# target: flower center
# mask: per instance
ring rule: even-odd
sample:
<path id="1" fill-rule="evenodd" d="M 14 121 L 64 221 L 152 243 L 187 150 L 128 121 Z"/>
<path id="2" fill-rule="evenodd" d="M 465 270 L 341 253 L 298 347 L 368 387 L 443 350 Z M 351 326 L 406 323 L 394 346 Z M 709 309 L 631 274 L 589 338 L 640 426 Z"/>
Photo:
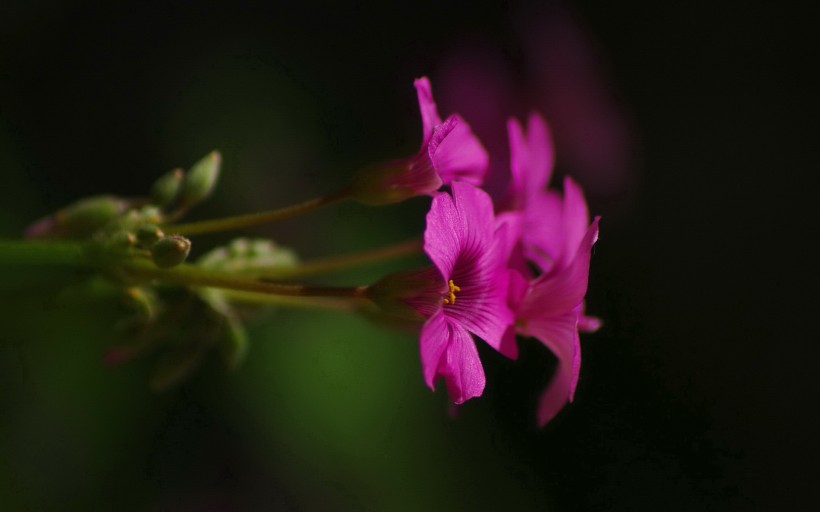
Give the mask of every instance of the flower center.
<path id="1" fill-rule="evenodd" d="M 455 292 L 460 292 L 461 288 L 455 285 L 452 279 L 448 282 L 449 286 L 449 291 L 447 296 L 445 296 L 443 300 L 444 304 L 455 304 L 456 298 Z"/>

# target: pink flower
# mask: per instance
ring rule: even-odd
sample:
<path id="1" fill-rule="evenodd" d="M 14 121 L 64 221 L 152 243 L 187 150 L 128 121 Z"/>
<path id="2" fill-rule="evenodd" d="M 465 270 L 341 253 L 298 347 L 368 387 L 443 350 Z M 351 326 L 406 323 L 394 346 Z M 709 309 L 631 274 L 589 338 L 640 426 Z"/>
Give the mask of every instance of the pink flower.
<path id="1" fill-rule="evenodd" d="M 539 426 L 543 426 L 553 418 L 568 401 L 572 401 L 579 374 L 581 358 L 578 329 L 585 294 L 587 289 L 591 249 L 598 236 L 598 220 L 597 216 L 579 244 L 569 264 L 558 271 L 543 274 L 528 283 L 517 271 L 510 271 L 510 303 L 515 312 L 515 332 L 521 335 L 535 337 L 549 348 L 558 359 L 558 366 L 550 383 L 540 398 L 537 416 Z M 512 334 L 508 330 L 507 337 Z"/>
<path id="2" fill-rule="evenodd" d="M 539 267 L 543 273 L 566 266 L 574 253 L 589 224 L 589 215 L 583 193 L 578 185 L 569 178 L 565 178 L 563 197 L 559 192 L 546 189 L 552 174 L 554 159 L 554 152 L 548 126 L 539 114 L 530 114 L 526 135 L 515 118 L 508 120 L 510 151 L 510 164 L 512 177 L 508 202 L 511 208 L 522 214 L 522 248 L 525 256 Z"/>
<path id="3" fill-rule="evenodd" d="M 427 384 L 433 390 L 435 378 L 443 376 L 452 399 L 458 404 L 483 392 L 485 376 L 471 333 L 476 334 L 494 348 L 499 349 L 503 334 L 512 321 L 512 314 L 506 303 L 507 285 L 506 264 L 508 249 L 503 225 L 497 229 L 491 199 L 484 191 L 465 183 L 455 181 L 452 185 L 452 195 L 443 191 L 435 195 L 428 215 L 424 239 L 424 249 L 441 275 L 439 294 L 421 331 L 420 350 L 424 377 Z"/>
<path id="4" fill-rule="evenodd" d="M 570 263 L 587 231 L 589 224 L 589 213 L 583 192 L 578 184 L 569 177 L 564 178 L 564 194 L 546 188 L 551 178 L 555 156 L 548 125 L 540 115 L 534 113 L 529 116 L 526 134 L 517 119 L 511 118 L 508 122 L 510 153 L 511 183 L 507 202 L 513 210 L 519 212 L 521 225 L 521 250 L 524 257 L 533 263 L 544 273 L 556 273 Z M 600 327 L 600 319 L 581 315 L 581 330 L 594 331 Z M 528 268 L 517 265 L 517 269 L 528 275 Z"/>
<path id="5" fill-rule="evenodd" d="M 488 166 L 488 156 L 482 144 L 472 132 L 467 122 L 456 113 L 442 122 L 433 99 L 429 79 L 423 77 L 414 82 L 417 92 L 423 127 L 423 136 L 421 148 L 415 156 L 384 163 L 364 170 L 356 175 L 351 186 L 351 195 L 360 202 L 374 205 L 394 203 L 419 195 L 431 195 L 444 185 L 448 185 L 456 181 L 462 181 L 476 185 L 481 185 Z"/>
<path id="6" fill-rule="evenodd" d="M 571 178 L 565 178 L 563 194 L 547 188 L 552 172 L 554 157 L 548 126 L 541 116 L 534 114 L 528 118 L 526 134 L 516 119 L 508 121 L 511 168 L 510 190 L 507 203 L 511 211 L 505 214 L 517 227 L 519 245 L 512 253 L 508 302 L 515 315 L 515 325 L 507 330 L 501 345 L 501 352 L 511 358 L 517 357 L 516 334 L 534 337 L 546 345 L 558 358 L 558 366 L 552 381 L 541 397 L 538 413 L 538 423 L 542 426 L 554 417 L 565 403 L 572 400 L 579 373 L 581 358 L 578 330 L 597 330 L 601 320 L 583 315 L 591 248 L 598 236 L 598 218 L 590 226 L 587 205 L 580 187 Z M 526 261 L 538 266 L 538 274 L 532 271 Z"/>
<path id="7" fill-rule="evenodd" d="M 434 139 L 434 135 L 439 126 L 443 126 L 450 122 L 455 121 L 453 128 L 438 144 L 430 156 L 434 166 L 443 183 L 447 185 L 455 181 L 463 181 L 478 186 L 482 185 L 488 166 L 488 155 L 480 141 L 473 133 L 468 123 L 458 114 L 452 115 L 443 123 L 438 113 L 437 107 L 432 95 L 431 85 L 427 76 L 415 80 L 414 85 L 417 91 L 419 106 L 422 118 L 424 139 L 423 146 Z"/>

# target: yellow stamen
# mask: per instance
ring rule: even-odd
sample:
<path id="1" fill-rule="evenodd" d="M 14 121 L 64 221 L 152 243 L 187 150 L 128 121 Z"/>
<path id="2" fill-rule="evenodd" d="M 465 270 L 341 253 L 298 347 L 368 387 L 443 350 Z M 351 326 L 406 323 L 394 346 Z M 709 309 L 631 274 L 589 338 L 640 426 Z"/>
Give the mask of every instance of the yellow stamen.
<path id="1" fill-rule="evenodd" d="M 460 292 L 462 289 L 454 284 L 453 280 L 449 280 L 449 291 L 448 296 L 443 299 L 444 304 L 454 304 L 456 300 L 455 292 Z"/>

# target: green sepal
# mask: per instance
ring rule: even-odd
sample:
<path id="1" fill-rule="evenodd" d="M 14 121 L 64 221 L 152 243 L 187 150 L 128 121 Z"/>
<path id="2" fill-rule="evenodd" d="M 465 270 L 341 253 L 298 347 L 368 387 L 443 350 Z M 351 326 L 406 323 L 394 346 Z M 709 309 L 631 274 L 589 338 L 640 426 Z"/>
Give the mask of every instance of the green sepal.
<path id="1" fill-rule="evenodd" d="M 179 193 L 180 203 L 186 207 L 200 202 L 207 198 L 214 190 L 219 177 L 221 165 L 221 154 L 217 151 L 213 151 L 195 163 L 184 177 Z"/>

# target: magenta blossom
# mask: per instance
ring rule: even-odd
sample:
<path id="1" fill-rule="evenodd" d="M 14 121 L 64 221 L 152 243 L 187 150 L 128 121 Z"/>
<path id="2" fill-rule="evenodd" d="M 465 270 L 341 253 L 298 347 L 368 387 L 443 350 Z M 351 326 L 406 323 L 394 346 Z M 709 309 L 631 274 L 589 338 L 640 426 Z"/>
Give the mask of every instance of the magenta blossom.
<path id="1" fill-rule="evenodd" d="M 580 370 L 581 356 L 578 329 L 582 320 L 583 300 L 587 290 L 591 249 L 598 236 L 598 220 L 597 216 L 585 233 L 568 265 L 553 272 L 543 274 L 529 282 L 516 270 L 510 270 L 509 303 L 515 313 L 515 327 L 507 331 L 503 344 L 506 351 L 515 346 L 514 335 L 532 336 L 545 344 L 557 357 L 558 365 L 552 380 L 540 398 L 537 417 L 539 426 L 543 426 L 553 418 L 568 401 L 572 401 Z"/>
<path id="2" fill-rule="evenodd" d="M 526 135 L 515 118 L 508 120 L 510 152 L 511 183 L 508 202 L 512 209 L 522 214 L 522 248 L 526 258 L 536 264 L 543 273 L 566 265 L 576 249 L 589 224 L 589 215 L 581 188 L 569 178 L 564 179 L 564 194 L 547 189 L 552 173 L 554 161 L 554 152 L 548 126 L 542 117 L 537 114 L 530 114 Z"/>
<path id="3" fill-rule="evenodd" d="M 446 121 L 442 122 L 432 95 L 431 85 L 427 76 L 415 80 L 414 85 L 417 91 L 419 106 L 423 123 L 424 145 L 433 140 L 437 127 L 445 125 L 452 120 L 456 121 L 451 131 L 438 143 L 436 149 L 431 155 L 431 159 L 436 170 L 442 181 L 446 185 L 456 181 L 463 181 L 478 186 L 482 185 L 488 166 L 488 154 L 479 140 L 473 133 L 468 123 L 458 114 L 451 115 Z"/>
<path id="4" fill-rule="evenodd" d="M 569 265 L 589 227 L 589 213 L 583 192 L 578 184 L 567 176 L 563 183 L 563 193 L 546 188 L 551 178 L 555 156 L 548 125 L 540 115 L 533 113 L 528 120 L 526 134 L 517 119 L 511 118 L 508 122 L 511 180 L 508 202 L 511 209 L 520 215 L 520 251 L 524 258 L 533 263 L 544 273 L 555 273 Z M 579 321 L 581 330 L 594 331 L 602 325 L 598 318 L 582 315 Z M 512 265 L 525 275 L 529 275 L 528 267 L 519 263 Z"/>
<path id="5" fill-rule="evenodd" d="M 526 133 L 516 119 L 508 121 L 511 178 L 507 204 L 510 211 L 502 215 L 510 218 L 518 234 L 518 244 L 512 252 L 508 301 L 515 314 L 515 326 L 506 331 L 501 347 L 502 353 L 513 358 L 518 356 L 515 334 L 536 337 L 558 357 L 558 367 L 552 381 L 541 397 L 538 414 L 539 425 L 543 425 L 553 418 L 565 403 L 572 400 L 580 366 L 579 330 L 593 331 L 600 327 L 600 319 L 584 315 L 584 297 L 587 287 L 590 251 L 598 235 L 598 218 L 590 226 L 588 209 L 581 189 L 571 178 L 565 178 L 563 193 L 547 188 L 552 174 L 554 154 L 548 126 L 538 114 L 529 116 Z M 534 264 L 538 270 L 534 273 L 528 262 Z"/>
<path id="6" fill-rule="evenodd" d="M 428 215 L 424 239 L 424 250 L 433 262 L 441 277 L 440 292 L 421 331 L 420 350 L 425 381 L 432 390 L 436 377 L 444 376 L 452 400 L 458 404 L 483 392 L 485 377 L 471 333 L 476 334 L 494 348 L 499 349 L 504 332 L 512 322 L 512 314 L 506 303 L 507 287 L 506 263 L 508 250 L 503 224 L 497 231 L 491 199 L 484 191 L 465 183 L 453 182 L 452 195 L 443 191 L 435 195 Z"/>
<path id="7" fill-rule="evenodd" d="M 351 189 L 351 194 L 357 200 L 366 204 L 389 204 L 419 195 L 431 195 L 444 185 L 448 185 L 457 180 L 480 186 L 488 167 L 488 154 L 463 118 L 454 113 L 442 122 L 433 99 L 429 79 L 423 77 L 415 81 L 423 127 L 423 136 L 421 148 L 415 156 L 380 164 L 356 174 Z"/>

